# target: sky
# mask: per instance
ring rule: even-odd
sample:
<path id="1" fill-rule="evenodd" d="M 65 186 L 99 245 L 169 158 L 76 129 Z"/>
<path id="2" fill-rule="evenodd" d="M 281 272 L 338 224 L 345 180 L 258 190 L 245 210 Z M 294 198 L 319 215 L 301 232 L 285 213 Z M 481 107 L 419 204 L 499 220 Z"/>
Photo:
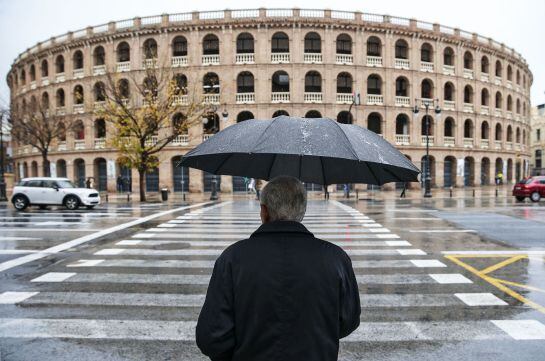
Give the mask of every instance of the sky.
<path id="1" fill-rule="evenodd" d="M 545 35 L 545 0 L 520 0 L 516 1 L 498 0 L 452 0 L 448 1 L 428 0 L 398 0 L 364 1 L 344 0 L 333 7 L 331 1 L 317 0 L 279 0 L 271 1 L 255 0 L 251 1 L 229 0 L 229 9 L 257 8 L 261 7 L 274 8 L 307 8 L 358 11 L 412 18 L 458 28 L 490 37 L 515 49 L 527 60 L 534 77 L 531 96 L 532 106 L 545 103 L 545 43 L 542 39 Z M 0 0 L 0 106 L 5 107 L 9 104 L 9 90 L 6 83 L 6 77 L 11 65 L 18 54 L 37 43 L 53 36 L 114 20 L 167 13 L 225 9 L 225 1 L 209 0 L 205 3 L 177 0 L 87 0 Z"/>

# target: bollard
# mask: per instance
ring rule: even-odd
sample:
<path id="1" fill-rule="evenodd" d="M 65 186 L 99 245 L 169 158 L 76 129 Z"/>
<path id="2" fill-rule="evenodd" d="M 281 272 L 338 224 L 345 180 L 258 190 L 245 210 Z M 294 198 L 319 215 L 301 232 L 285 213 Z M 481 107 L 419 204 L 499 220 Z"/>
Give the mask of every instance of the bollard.
<path id="1" fill-rule="evenodd" d="M 473 189 L 472 194 L 474 198 L 476 193 L 475 190 L 475 189 Z"/>
<path id="2" fill-rule="evenodd" d="M 495 191 L 495 195 L 497 199 L 498 196 L 498 189 L 496 188 Z"/>
<path id="3" fill-rule="evenodd" d="M 359 199 L 359 191 L 360 190 L 356 189 L 356 201 L 360 200 Z"/>
<path id="4" fill-rule="evenodd" d="M 452 193 L 452 188 L 449 189 L 450 198 L 452 198 L 453 192 Z"/>
<path id="5" fill-rule="evenodd" d="M 109 197 L 107 192 L 105 198 L 106 198 L 106 202 L 109 202 Z"/>
<path id="6" fill-rule="evenodd" d="M 130 193 L 127 193 L 127 202 L 131 201 L 130 200 Z"/>

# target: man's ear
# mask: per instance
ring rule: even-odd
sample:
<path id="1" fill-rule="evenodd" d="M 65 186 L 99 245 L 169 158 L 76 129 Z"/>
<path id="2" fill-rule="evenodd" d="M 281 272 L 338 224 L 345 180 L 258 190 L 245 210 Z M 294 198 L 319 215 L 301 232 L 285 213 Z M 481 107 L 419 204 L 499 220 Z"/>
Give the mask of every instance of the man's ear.
<path id="1" fill-rule="evenodd" d="M 262 223 L 268 223 L 270 218 L 268 210 L 266 206 L 262 204 L 260 206 L 260 215 Z"/>

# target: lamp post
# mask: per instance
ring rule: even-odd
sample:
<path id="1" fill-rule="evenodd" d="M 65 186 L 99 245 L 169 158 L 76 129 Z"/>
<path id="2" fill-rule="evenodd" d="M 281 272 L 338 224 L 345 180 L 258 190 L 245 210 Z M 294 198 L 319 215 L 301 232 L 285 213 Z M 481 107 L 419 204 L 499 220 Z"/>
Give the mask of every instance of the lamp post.
<path id="1" fill-rule="evenodd" d="M 214 174 L 212 180 L 212 188 L 210 198 L 210 200 L 218 200 L 217 185 L 218 184 L 217 175 Z M 207 125 L 210 120 L 210 116 L 216 114 L 217 108 L 214 104 L 208 111 L 206 111 L 202 119 L 203 125 Z M 214 124 L 210 128 L 211 133 L 215 133 L 219 131 L 219 125 L 216 121 L 216 117 L 213 117 Z M 222 113 L 222 117 L 223 121 L 227 121 L 229 115 L 225 107 Z"/>
<path id="2" fill-rule="evenodd" d="M 4 114 L 0 112 L 0 201 L 5 201 L 7 200 L 6 191 L 6 186 L 4 174 L 4 145 L 3 141 L 4 129 Z"/>
<path id="3" fill-rule="evenodd" d="M 441 110 L 439 106 L 439 99 L 420 99 L 416 98 L 415 101 L 415 105 L 413 109 L 415 120 L 418 118 L 418 114 L 420 109 L 420 105 L 424 106 L 425 110 L 425 125 L 426 147 L 426 153 L 424 171 L 424 185 L 425 189 L 424 193 L 424 197 L 428 198 L 432 198 L 431 187 L 431 172 L 430 168 L 429 147 L 429 136 L 430 120 L 428 115 L 430 106 L 432 106 L 436 115 L 437 120 L 440 120 Z"/>

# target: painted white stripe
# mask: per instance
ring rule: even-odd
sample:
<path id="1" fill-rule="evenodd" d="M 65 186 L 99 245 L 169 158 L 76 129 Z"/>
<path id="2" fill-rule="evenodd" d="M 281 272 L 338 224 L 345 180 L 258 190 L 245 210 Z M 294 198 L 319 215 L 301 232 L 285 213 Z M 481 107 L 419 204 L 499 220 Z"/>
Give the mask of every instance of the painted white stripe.
<path id="1" fill-rule="evenodd" d="M 437 260 L 410 260 L 411 263 L 415 266 L 419 268 L 438 268 L 438 267 L 442 268 L 447 267 L 445 264 Z"/>
<path id="2" fill-rule="evenodd" d="M 33 250 L 15 249 L 0 249 L 0 255 L 11 255 L 30 254 L 34 254 L 39 252 L 41 252 L 37 250 Z"/>
<path id="3" fill-rule="evenodd" d="M 174 233 L 161 232 L 157 233 L 152 233 L 144 232 L 146 233 L 139 233 L 132 236 L 134 238 L 141 239 L 158 238 L 181 239 L 231 239 L 240 240 L 248 238 L 252 233 L 243 234 L 245 233 L 235 234 L 202 234 Z M 383 239 L 396 239 L 401 238 L 395 234 L 378 234 L 332 234 L 315 234 L 316 237 L 326 240 L 333 239 L 366 239 L 370 238 Z M 164 231 L 171 231 L 170 229 L 164 229 Z M 160 229 L 154 229 L 154 232 L 156 232 Z"/>
<path id="4" fill-rule="evenodd" d="M 67 265 L 67 267 L 91 267 L 96 266 L 104 262 L 106 260 L 102 259 L 97 259 L 93 260 L 79 260 L 74 263 Z"/>
<path id="5" fill-rule="evenodd" d="M 141 240 L 123 240 L 121 241 L 116 243 L 116 245 L 123 245 L 128 246 L 137 245 L 143 242 L 145 242 Z M 146 245 L 159 245 L 164 243 L 165 242 L 170 242 L 168 241 L 155 241 L 157 242 L 151 241 L 145 241 L 146 243 Z"/>
<path id="6" fill-rule="evenodd" d="M 181 207 L 170 210 L 157 213 L 125 223 L 108 228 L 95 233 L 91 234 L 51 247 L 39 252 L 0 263 L 0 272 L 39 259 L 49 256 L 51 254 L 58 253 L 98 238 L 136 225 L 141 224 L 153 219 L 184 210 L 203 206 L 211 203 L 209 202 L 204 202 L 189 206 Z M 208 208 L 221 206 L 231 203 L 229 202 L 224 202 Z M 63 232 L 67 230 L 64 228 Z"/>
<path id="7" fill-rule="evenodd" d="M 508 305 L 507 303 L 494 295 L 490 293 L 457 293 L 454 295 L 466 304 L 466 305 L 471 306 L 503 306 Z"/>
<path id="8" fill-rule="evenodd" d="M 252 234 L 258 227 L 249 227 L 246 233 L 240 233 L 247 229 L 241 229 L 241 227 L 229 229 L 225 228 L 211 228 L 207 227 L 197 228 L 177 228 L 169 227 L 165 228 L 157 227 L 153 227 L 146 230 L 148 232 L 164 232 L 169 233 L 180 232 L 196 235 L 212 235 L 221 234 L 230 235 L 235 234 L 239 235 Z M 309 231 L 316 234 L 351 234 L 386 233 L 391 232 L 385 228 L 366 228 L 362 227 L 354 228 L 315 228 L 309 227 Z"/>
<path id="9" fill-rule="evenodd" d="M 94 255 L 116 255 L 120 254 L 125 250 L 123 249 L 102 249 L 104 250 L 100 250 L 94 253 Z"/>
<path id="10" fill-rule="evenodd" d="M 70 272 L 50 272 L 38 277 L 31 280 L 31 282 L 63 282 L 76 275 L 76 273 Z"/>
<path id="11" fill-rule="evenodd" d="M 402 255 L 426 255 L 427 253 L 420 249 L 397 249 L 398 253 Z"/>
<path id="12" fill-rule="evenodd" d="M 463 279 L 455 277 L 449 277 L 448 282 L 439 282 L 438 279 L 444 281 L 444 279 L 438 278 L 431 274 L 374 274 L 372 275 L 356 275 L 357 283 L 366 284 L 433 284 L 437 283 L 444 284 L 449 284 L 472 283 L 471 281 L 462 276 Z"/>
<path id="13" fill-rule="evenodd" d="M 38 240 L 42 240 L 42 238 L 28 237 L 18 237 L 4 236 L 0 236 L 0 241 L 25 241 Z"/>
<path id="14" fill-rule="evenodd" d="M 385 244 L 389 246 L 412 246 L 410 245 L 412 244 L 407 241 L 402 240 L 398 241 L 384 241 Z"/>
<path id="15" fill-rule="evenodd" d="M 394 217 L 390 219 L 397 220 L 418 220 L 435 221 L 441 221 L 444 219 L 432 217 Z"/>
<path id="16" fill-rule="evenodd" d="M 414 233 L 476 233 L 478 232 L 474 230 L 462 229 L 463 230 L 448 229 L 440 230 L 442 229 L 429 229 L 425 230 L 409 230 L 409 232 Z"/>
<path id="17" fill-rule="evenodd" d="M 0 304 L 12 304 L 19 303 L 39 293 L 37 292 L 3 292 L 0 296 Z"/>
<path id="18" fill-rule="evenodd" d="M 515 340 L 545 340 L 545 325 L 540 322 L 536 320 L 495 320 L 491 322 L 508 334 Z"/>
<path id="19" fill-rule="evenodd" d="M 449 284 L 468 283 L 473 283 L 473 282 L 464 276 L 460 274 L 430 274 L 429 276 L 433 278 L 437 283 L 444 284 Z"/>
<path id="20" fill-rule="evenodd" d="M 123 240 L 116 243 L 119 246 L 130 246 L 149 247 L 167 244 L 189 245 L 193 247 L 214 246 L 223 247 L 227 247 L 237 242 L 238 241 L 223 241 L 219 240 L 217 241 L 195 240 L 152 240 L 146 239 L 144 240 Z M 411 246 L 409 242 L 404 240 L 396 241 L 361 241 L 356 240 L 352 241 L 327 241 L 342 247 L 352 246 L 356 247 L 373 246 L 386 246 L 390 247 Z"/>
<path id="21" fill-rule="evenodd" d="M 519 250 L 508 250 L 488 251 L 484 251 L 476 250 L 474 251 L 445 251 L 441 252 L 442 254 L 461 255 L 539 255 L 537 256 L 545 255 L 545 250 L 531 250 L 527 251 Z"/>

